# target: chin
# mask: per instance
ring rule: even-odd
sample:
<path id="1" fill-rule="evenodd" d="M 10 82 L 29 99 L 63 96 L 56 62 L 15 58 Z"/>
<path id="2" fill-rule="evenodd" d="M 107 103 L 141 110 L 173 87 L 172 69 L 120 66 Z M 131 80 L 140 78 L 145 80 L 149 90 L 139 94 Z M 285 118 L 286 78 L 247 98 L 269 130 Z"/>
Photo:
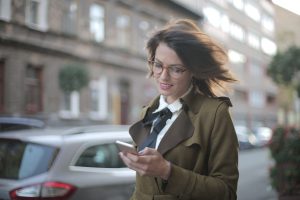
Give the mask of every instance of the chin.
<path id="1" fill-rule="evenodd" d="M 170 92 L 163 90 L 159 90 L 159 93 L 164 96 L 169 96 L 170 94 Z"/>

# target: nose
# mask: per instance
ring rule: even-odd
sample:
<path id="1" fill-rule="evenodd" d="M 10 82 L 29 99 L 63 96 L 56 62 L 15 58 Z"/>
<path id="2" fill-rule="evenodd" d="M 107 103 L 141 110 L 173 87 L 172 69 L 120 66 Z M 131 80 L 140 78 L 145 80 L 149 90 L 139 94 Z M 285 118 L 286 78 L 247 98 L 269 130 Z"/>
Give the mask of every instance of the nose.
<path id="1" fill-rule="evenodd" d="M 166 79 L 170 77 L 169 72 L 167 67 L 163 67 L 160 77 L 163 79 Z"/>
<path id="2" fill-rule="evenodd" d="M 170 76 L 169 72 L 167 67 L 164 67 L 160 75 L 160 78 L 164 79 L 168 79 Z"/>

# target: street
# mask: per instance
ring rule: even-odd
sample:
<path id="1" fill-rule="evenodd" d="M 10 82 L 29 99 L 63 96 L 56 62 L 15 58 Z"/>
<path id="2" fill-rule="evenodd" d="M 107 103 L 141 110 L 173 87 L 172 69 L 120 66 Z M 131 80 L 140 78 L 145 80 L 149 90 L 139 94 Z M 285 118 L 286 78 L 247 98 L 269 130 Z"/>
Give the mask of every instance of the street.
<path id="1" fill-rule="evenodd" d="M 240 175 L 237 194 L 238 196 L 238 200 L 276 200 L 276 191 L 274 191 L 270 184 L 269 177 L 269 167 L 271 166 L 272 162 L 268 148 L 261 148 L 259 149 L 254 149 L 250 150 L 240 151 L 239 160 L 239 169 Z"/>

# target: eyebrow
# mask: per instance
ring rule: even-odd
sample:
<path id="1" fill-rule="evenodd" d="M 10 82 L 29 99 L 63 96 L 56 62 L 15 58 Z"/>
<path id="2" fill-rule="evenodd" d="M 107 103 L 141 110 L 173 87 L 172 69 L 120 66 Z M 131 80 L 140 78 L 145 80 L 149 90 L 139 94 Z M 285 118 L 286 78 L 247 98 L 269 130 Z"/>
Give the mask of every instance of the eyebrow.
<path id="1" fill-rule="evenodd" d="M 185 68 L 183 64 L 171 64 L 167 66 L 182 66 L 180 67 Z M 163 62 L 156 58 L 153 60 L 162 64 L 165 64 Z"/>

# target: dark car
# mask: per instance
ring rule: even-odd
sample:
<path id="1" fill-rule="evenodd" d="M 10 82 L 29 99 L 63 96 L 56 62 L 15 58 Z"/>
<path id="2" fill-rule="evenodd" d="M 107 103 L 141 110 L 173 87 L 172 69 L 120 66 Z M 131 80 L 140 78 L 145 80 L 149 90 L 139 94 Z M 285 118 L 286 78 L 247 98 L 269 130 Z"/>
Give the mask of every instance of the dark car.
<path id="1" fill-rule="evenodd" d="M 45 123 L 45 122 L 39 119 L 27 117 L 16 117 L 4 116 L 0 116 L 0 132 L 9 131 L 19 130 L 37 128 L 44 128 L 46 124 Z"/>
<path id="2" fill-rule="evenodd" d="M 119 151 L 115 143 L 116 140 L 127 142 L 132 142 L 128 132 L 128 126 L 103 126 L 99 127 L 83 127 L 68 129 L 52 129 L 48 128 L 44 129 L 34 129 L 18 131 L 12 131 L 0 134 L 0 200 L 17 200 L 22 199 L 31 200 L 42 199 L 53 200 L 128 200 L 133 191 L 135 180 L 135 172 L 126 167 L 118 155 Z"/>

